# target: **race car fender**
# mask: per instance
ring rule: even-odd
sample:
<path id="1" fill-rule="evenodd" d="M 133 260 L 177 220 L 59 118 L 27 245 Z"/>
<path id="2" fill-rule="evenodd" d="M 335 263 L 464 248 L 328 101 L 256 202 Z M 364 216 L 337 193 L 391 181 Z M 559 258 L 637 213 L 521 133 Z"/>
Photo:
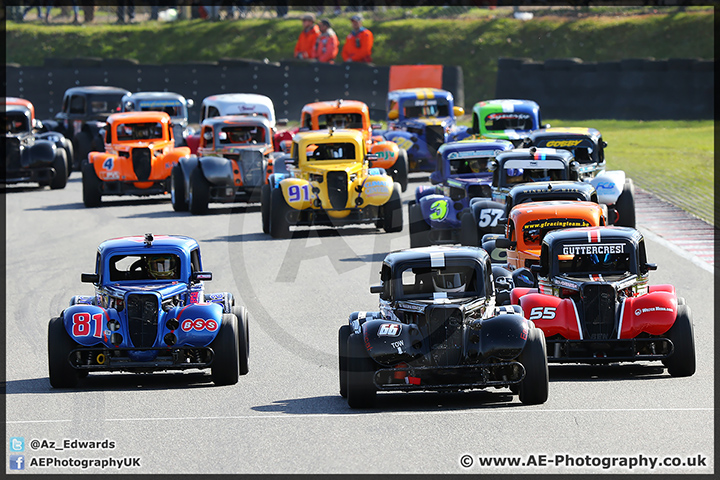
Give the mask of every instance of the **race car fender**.
<path id="1" fill-rule="evenodd" d="M 102 152 L 90 152 L 88 155 L 88 161 L 93 166 L 98 178 L 104 181 L 111 181 L 120 180 L 121 176 L 124 172 L 120 164 L 124 162 L 125 158 L 119 158 L 117 154 Z M 130 171 L 132 172 L 132 167 L 130 167 Z"/>
<path id="2" fill-rule="evenodd" d="M 614 205 L 623 190 L 625 181 L 625 172 L 620 170 L 614 171 L 606 171 L 599 174 L 590 180 L 590 182 L 596 190 L 598 194 L 598 202 L 607 205 Z"/>
<path id="3" fill-rule="evenodd" d="M 179 325 L 177 329 L 173 331 L 177 338 L 176 346 L 186 346 L 203 347 L 207 346 L 214 340 L 218 333 L 222 323 L 223 307 L 222 303 L 203 303 L 192 304 L 172 310 L 168 314 L 166 318 L 177 318 Z M 161 335 L 163 336 L 167 333 L 161 330 Z M 163 330 L 168 329 L 164 325 Z"/>
<path id="4" fill-rule="evenodd" d="M 417 340 L 419 336 L 419 330 L 416 324 L 404 324 L 383 319 L 372 319 L 364 322 L 360 327 L 364 344 L 369 355 L 379 363 L 387 365 L 394 365 L 404 361 L 408 361 L 423 354 L 422 345 Z"/>
<path id="5" fill-rule="evenodd" d="M 483 359 L 491 357 L 496 357 L 509 360 L 518 356 L 524 347 L 527 340 L 529 330 L 531 326 L 522 314 L 512 313 L 501 313 L 495 316 L 483 320 L 479 319 L 472 322 L 464 331 L 466 351 L 466 356 L 470 359 Z M 508 305 L 508 309 L 500 311 L 505 312 L 513 309 Z"/>
<path id="6" fill-rule="evenodd" d="M 398 147 L 404 149 L 408 151 L 414 146 L 416 142 L 411 138 L 415 135 L 409 132 L 396 130 L 397 131 L 389 131 L 385 134 L 385 138 L 390 141 L 395 143 Z"/>
<path id="7" fill-rule="evenodd" d="M 519 298 L 519 303 L 523 310 L 525 317 L 529 320 L 533 321 L 538 328 L 542 329 L 546 337 L 550 337 L 554 335 L 559 334 L 565 338 L 573 340 L 581 339 L 581 330 L 578 312 L 573 301 L 569 298 L 563 299 L 549 295 L 537 293 L 528 293 Z"/>
<path id="8" fill-rule="evenodd" d="M 272 190 L 272 188 L 277 188 L 282 180 L 286 178 L 290 178 L 288 174 L 273 173 L 268 176 L 268 184 Z"/>
<path id="9" fill-rule="evenodd" d="M 183 181 L 185 189 L 184 191 L 188 192 L 190 187 L 189 184 L 190 176 L 193 169 L 197 168 L 198 163 L 198 159 L 196 155 L 192 154 L 191 155 L 185 156 L 178 159 L 178 164 L 183 174 Z"/>
<path id="10" fill-rule="evenodd" d="M 468 126 L 456 125 L 451 128 L 450 132 L 446 134 L 446 142 L 450 142 L 462 140 L 470 136 L 470 135 L 467 131 L 469 127 Z"/>
<path id="11" fill-rule="evenodd" d="M 490 233 L 502 233 L 504 230 L 504 225 L 501 221 L 505 216 L 505 206 L 498 202 L 488 200 L 477 196 L 478 200 L 472 199 L 470 203 L 470 208 L 478 226 L 481 232 L 481 236 Z"/>
<path id="12" fill-rule="evenodd" d="M 180 158 L 188 156 L 191 154 L 189 147 L 175 147 L 163 156 L 164 163 L 165 163 L 167 168 L 171 168 L 178 162 Z M 167 167 L 169 163 L 169 167 Z"/>
<path id="13" fill-rule="evenodd" d="M 432 186 L 420 186 L 416 188 L 415 194 L 415 198 L 416 202 L 419 202 L 421 198 L 426 197 L 424 196 L 431 195 L 437 193 L 438 193 L 436 187 Z"/>
<path id="14" fill-rule="evenodd" d="M 361 334 L 361 325 L 369 320 L 378 319 L 382 319 L 382 316 L 380 312 L 358 311 L 351 313 L 348 319 L 348 322 L 354 333 Z"/>
<path id="15" fill-rule="evenodd" d="M 620 338 L 634 338 L 643 332 L 653 335 L 661 335 L 668 331 L 673 325 L 677 315 L 677 299 L 674 293 L 663 291 L 655 291 L 642 296 L 626 298 L 622 307 L 620 330 Z"/>
<path id="16" fill-rule="evenodd" d="M 388 169 L 392 167 L 397 159 L 398 158 L 399 148 L 396 143 L 389 141 L 382 141 L 370 145 L 369 153 L 377 156 L 378 158 L 373 161 L 373 166 Z"/>
<path id="17" fill-rule="evenodd" d="M 388 202 L 393 192 L 394 183 L 392 177 L 385 175 L 369 175 L 364 181 L 362 185 L 361 197 L 365 200 L 366 203 L 377 206 L 383 205 Z"/>
<path id="18" fill-rule="evenodd" d="M 312 185 L 306 180 L 298 178 L 285 178 L 279 182 L 279 186 L 282 190 L 283 196 L 288 205 L 294 209 L 301 210 L 311 208 L 312 204 L 312 200 L 315 196 L 312 192 Z"/>
<path id="19" fill-rule="evenodd" d="M 206 156 L 206 157 L 198 157 L 198 164 L 205 178 L 211 185 L 232 187 L 234 178 L 233 173 L 233 162 L 230 160 L 223 157 Z"/>
<path id="20" fill-rule="evenodd" d="M 459 220 L 455 217 L 455 211 L 453 207 L 454 203 L 450 198 L 439 194 L 430 194 L 420 198 L 417 203 L 420 207 L 423 217 L 432 228 L 442 228 L 449 224 L 459 224 Z"/>
<path id="21" fill-rule="evenodd" d="M 101 343 L 109 347 L 114 347 L 110 342 L 111 332 L 108 328 L 107 324 L 109 319 L 120 320 L 115 309 L 105 309 L 95 305 L 83 304 L 75 304 L 64 310 L 62 314 L 64 326 L 69 336 L 76 342 L 82 346 L 92 346 Z M 121 332 L 124 338 L 127 332 Z"/>
<path id="22" fill-rule="evenodd" d="M 648 291 L 652 293 L 653 292 L 661 291 L 668 292 L 674 295 L 676 295 L 675 287 L 673 285 L 669 284 L 660 284 L 658 285 L 653 285 L 649 286 Z"/>
<path id="23" fill-rule="evenodd" d="M 516 305 L 520 305 L 520 298 L 530 293 L 538 293 L 538 289 L 534 288 L 516 287 L 511 290 L 510 300 L 511 304 Z"/>
<path id="24" fill-rule="evenodd" d="M 51 165 L 54 159 L 56 148 L 55 143 L 45 140 L 38 140 L 32 145 L 22 150 L 22 164 L 27 165 L 32 167 L 37 166 L 44 166 Z"/>

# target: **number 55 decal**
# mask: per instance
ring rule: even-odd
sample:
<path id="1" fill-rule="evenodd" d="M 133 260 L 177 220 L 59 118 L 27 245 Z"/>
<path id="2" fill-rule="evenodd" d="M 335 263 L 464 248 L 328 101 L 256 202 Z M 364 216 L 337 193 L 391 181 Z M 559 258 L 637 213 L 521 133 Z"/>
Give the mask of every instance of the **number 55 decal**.
<path id="1" fill-rule="evenodd" d="M 497 226 L 499 220 L 502 216 L 504 214 L 504 210 L 500 209 L 482 209 L 480 212 L 478 226 L 482 228 L 491 227 Z"/>
<path id="2" fill-rule="evenodd" d="M 556 307 L 535 307 L 531 309 L 529 320 L 548 319 L 554 319 L 556 315 Z"/>

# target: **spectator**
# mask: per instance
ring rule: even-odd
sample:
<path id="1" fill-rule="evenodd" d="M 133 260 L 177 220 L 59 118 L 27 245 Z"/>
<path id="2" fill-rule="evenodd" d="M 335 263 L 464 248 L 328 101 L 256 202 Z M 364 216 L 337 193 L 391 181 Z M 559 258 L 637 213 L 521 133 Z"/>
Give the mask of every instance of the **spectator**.
<path id="1" fill-rule="evenodd" d="M 117 24 L 125 24 L 125 13 L 127 10 L 127 23 L 134 23 L 134 0 L 127 0 L 118 2 L 117 11 Z"/>
<path id="2" fill-rule="evenodd" d="M 320 35 L 318 37 L 314 46 L 313 53 L 313 58 L 316 58 L 318 62 L 333 63 L 339 51 L 339 42 L 336 34 L 332 28 L 328 19 L 322 19 L 319 24 Z"/>
<path id="3" fill-rule="evenodd" d="M 373 42 L 373 35 L 371 31 L 362 26 L 363 17 L 359 14 L 351 16 L 352 27 L 352 31 L 346 38 L 342 51 L 342 57 L 345 62 L 363 62 L 368 63 L 372 61 L 371 57 Z"/>
<path id="4" fill-rule="evenodd" d="M 315 26 L 315 16 L 312 14 L 305 14 L 302 18 L 303 29 L 300 34 L 296 43 L 294 53 L 294 57 L 300 59 L 309 59 L 313 58 L 313 52 L 316 41 L 320 34 L 320 30 L 316 24 Z"/>

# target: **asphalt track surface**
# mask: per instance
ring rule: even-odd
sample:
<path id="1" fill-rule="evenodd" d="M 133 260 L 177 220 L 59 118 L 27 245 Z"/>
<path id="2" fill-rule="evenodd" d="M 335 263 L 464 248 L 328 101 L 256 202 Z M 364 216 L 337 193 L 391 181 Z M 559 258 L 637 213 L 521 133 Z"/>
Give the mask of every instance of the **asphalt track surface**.
<path id="1" fill-rule="evenodd" d="M 378 394 L 377 409 L 352 411 L 338 394 L 337 331 L 352 310 L 376 310 L 377 297 L 369 293 L 369 286 L 378 283 L 379 264 L 388 251 L 409 247 L 407 224 L 401 233 L 387 234 L 368 226 L 305 229 L 290 240 L 275 240 L 261 233 L 260 205 L 211 205 L 211 215 L 201 216 L 173 212 L 167 197 L 106 197 L 104 207 L 88 210 L 82 205 L 80 175 L 74 172 L 66 189 L 55 191 L 28 186 L 10 187 L 7 194 L 6 413 L 6 446 L 14 437 L 24 438 L 25 473 L 518 473 L 714 473 L 714 313 L 712 269 L 645 229 L 640 211 L 639 226 L 648 236 L 649 259 L 660 266 L 651 276 L 651 283 L 672 283 L 693 309 L 698 371 L 690 378 L 672 378 L 654 363 L 613 366 L 550 366 L 550 397 L 544 405 L 524 406 L 506 389 L 453 394 L 423 393 Z M 250 373 L 233 386 L 214 387 L 207 372 L 136 374 L 91 374 L 77 390 L 50 388 L 47 361 L 47 324 L 75 294 L 92 294 L 92 286 L 80 283 L 80 272 L 92 272 L 97 245 L 107 238 L 148 233 L 190 235 L 200 242 L 205 269 L 214 272 L 209 292 L 231 291 L 250 310 Z M 80 460 L 139 458 L 140 467 L 39 467 L 38 462 L 45 457 Z M 54 449 L 45 440 L 63 448 L 63 440 L 114 441 L 114 449 Z M 481 466 L 490 457 L 518 457 L 526 466 Z M 677 458 L 681 466 L 650 466 L 649 459 Z M 403 198 L 406 203 L 425 176 L 415 175 Z"/>

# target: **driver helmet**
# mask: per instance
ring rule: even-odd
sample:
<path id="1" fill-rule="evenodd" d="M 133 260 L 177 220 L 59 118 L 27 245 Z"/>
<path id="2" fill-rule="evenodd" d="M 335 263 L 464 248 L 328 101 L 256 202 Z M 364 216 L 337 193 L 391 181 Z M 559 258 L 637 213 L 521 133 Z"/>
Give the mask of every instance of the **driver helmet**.
<path id="1" fill-rule="evenodd" d="M 468 164 L 473 174 L 474 173 L 480 173 L 486 171 L 487 167 L 487 159 L 474 158 L 469 160 Z"/>
<path id="2" fill-rule="evenodd" d="M 433 275 L 433 284 L 436 292 L 465 292 L 466 286 L 464 279 L 464 276 L 459 273 L 451 273 L 435 272 Z"/>
<path id="3" fill-rule="evenodd" d="M 172 278 L 176 276 L 176 260 L 174 255 L 168 255 L 151 255 L 147 257 L 147 268 L 150 275 L 157 279 Z"/>

